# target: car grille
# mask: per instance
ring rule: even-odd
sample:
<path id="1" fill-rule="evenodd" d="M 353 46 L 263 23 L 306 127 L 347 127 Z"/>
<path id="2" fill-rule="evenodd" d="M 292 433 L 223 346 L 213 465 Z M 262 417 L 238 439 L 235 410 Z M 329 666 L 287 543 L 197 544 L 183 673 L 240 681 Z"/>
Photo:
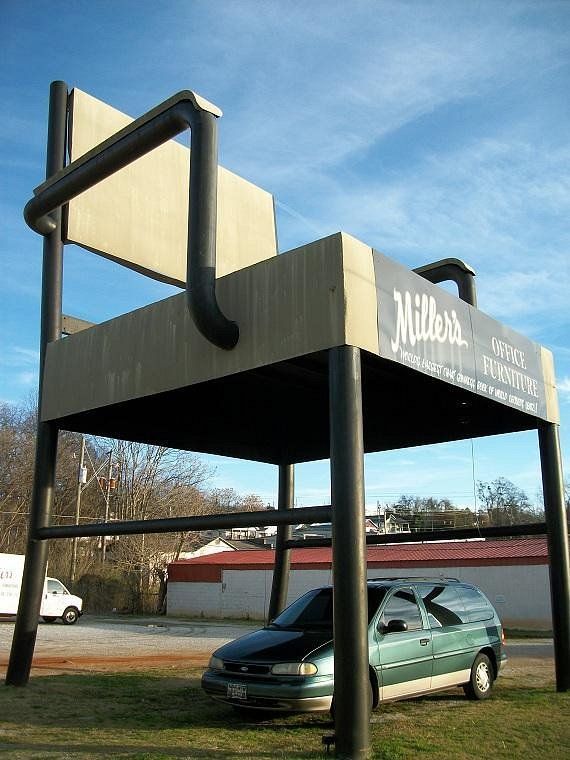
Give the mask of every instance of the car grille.
<path id="1" fill-rule="evenodd" d="M 247 662 L 243 662 L 225 661 L 224 666 L 224 670 L 227 672 L 243 675 L 266 675 L 270 674 L 271 666 L 251 663 Z"/>

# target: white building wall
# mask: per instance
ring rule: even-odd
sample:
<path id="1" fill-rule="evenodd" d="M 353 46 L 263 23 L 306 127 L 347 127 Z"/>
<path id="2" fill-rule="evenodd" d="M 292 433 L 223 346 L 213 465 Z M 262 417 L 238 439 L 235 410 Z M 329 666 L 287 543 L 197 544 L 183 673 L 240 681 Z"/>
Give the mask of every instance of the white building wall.
<path id="1" fill-rule="evenodd" d="M 268 605 L 271 588 L 272 570 L 223 570 L 222 576 L 223 580 L 221 586 L 221 604 L 224 617 L 232 618 L 259 619 L 263 618 Z"/>
<path id="2" fill-rule="evenodd" d="M 368 569 L 368 578 L 403 576 L 453 577 L 479 586 L 494 605 L 504 623 L 509 627 L 552 628 L 548 569 L 547 565 L 515 566 L 400 568 L 396 571 L 390 570 Z M 265 619 L 269 607 L 272 579 L 272 570 L 242 570 L 228 569 L 223 571 L 223 583 L 169 582 L 167 608 L 169 614 L 220 618 Z M 290 603 L 308 590 L 333 583 L 331 570 L 291 570 L 287 603 Z"/>
<path id="3" fill-rule="evenodd" d="M 167 599 L 167 615 L 184 615 L 195 617 L 222 618 L 221 593 L 222 583 L 200 582 L 173 582 L 168 582 Z"/>
<path id="4" fill-rule="evenodd" d="M 332 584 L 332 572 L 329 570 L 291 570 L 287 599 L 287 604 L 289 604 L 306 592 L 317 587 Z"/>
<path id="5" fill-rule="evenodd" d="M 197 617 L 208 617 L 252 619 L 265 619 L 269 606 L 273 574 L 272 570 L 232 570 L 228 569 L 223 571 L 221 583 L 207 582 L 168 582 L 167 613 L 173 615 L 185 615 Z M 322 585 L 331 584 L 331 571 L 313 570 L 291 570 L 287 603 L 291 603 L 305 592 Z"/>

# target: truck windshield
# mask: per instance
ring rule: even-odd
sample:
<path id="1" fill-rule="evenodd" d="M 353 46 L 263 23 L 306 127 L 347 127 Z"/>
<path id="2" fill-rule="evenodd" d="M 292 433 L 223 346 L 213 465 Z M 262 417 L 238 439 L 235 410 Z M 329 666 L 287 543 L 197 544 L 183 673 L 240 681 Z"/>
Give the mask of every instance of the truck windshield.
<path id="1" fill-rule="evenodd" d="M 271 622 L 271 626 L 280 628 L 293 629 L 333 629 L 333 605 L 332 588 L 323 588 L 309 592 L 293 603 Z M 368 622 L 370 622 L 386 592 L 385 587 L 368 587 Z"/>

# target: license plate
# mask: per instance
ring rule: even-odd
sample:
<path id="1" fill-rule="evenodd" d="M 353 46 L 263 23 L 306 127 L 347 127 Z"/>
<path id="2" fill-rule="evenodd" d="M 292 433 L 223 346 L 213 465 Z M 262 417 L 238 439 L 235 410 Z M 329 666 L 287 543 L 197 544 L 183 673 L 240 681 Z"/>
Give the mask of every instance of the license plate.
<path id="1" fill-rule="evenodd" d="M 229 698 L 241 700 L 247 700 L 247 686 L 241 684 L 233 683 L 227 683 L 227 697 Z"/>

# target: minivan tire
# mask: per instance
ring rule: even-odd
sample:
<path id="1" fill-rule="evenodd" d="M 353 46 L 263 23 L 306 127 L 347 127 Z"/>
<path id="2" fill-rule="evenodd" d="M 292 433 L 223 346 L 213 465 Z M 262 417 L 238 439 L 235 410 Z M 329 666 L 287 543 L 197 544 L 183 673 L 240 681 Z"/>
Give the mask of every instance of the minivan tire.
<path id="1" fill-rule="evenodd" d="M 374 696 L 373 687 L 371 681 L 369 681 L 369 714 L 371 714 L 374 708 Z M 334 723 L 335 715 L 335 709 L 334 694 L 331 702 L 330 713 L 331 718 Z"/>
<path id="2" fill-rule="evenodd" d="M 71 625 L 75 623 L 78 619 L 79 615 L 78 610 L 74 607 L 69 607 L 64 610 L 62 617 L 62 622 L 66 625 Z"/>
<path id="3" fill-rule="evenodd" d="M 470 679 L 468 683 L 464 685 L 464 692 L 469 699 L 478 700 L 486 699 L 490 694 L 492 689 L 494 678 L 494 671 L 489 657 L 483 653 L 479 653 L 475 659 L 471 671 Z"/>

